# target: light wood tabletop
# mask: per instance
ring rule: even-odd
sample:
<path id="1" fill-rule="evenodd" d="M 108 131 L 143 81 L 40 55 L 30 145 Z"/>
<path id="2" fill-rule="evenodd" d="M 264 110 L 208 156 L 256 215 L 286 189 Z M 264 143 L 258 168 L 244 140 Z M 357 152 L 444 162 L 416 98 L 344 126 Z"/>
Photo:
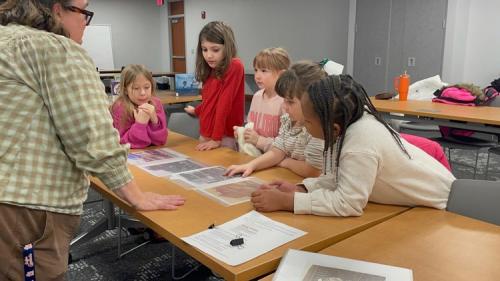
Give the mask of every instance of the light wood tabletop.
<path id="1" fill-rule="evenodd" d="M 396 99 L 390 100 L 377 100 L 371 96 L 371 100 L 375 107 L 379 112 L 394 113 L 398 113 L 426 117 L 459 121 L 478 123 L 492 125 L 500 125 L 500 107 L 478 106 L 468 106 L 452 105 L 427 101 L 415 101 L 417 100 L 400 101 Z"/>
<path id="2" fill-rule="evenodd" d="M 106 76 L 106 77 L 109 76 L 117 75 L 119 76 L 121 74 L 122 70 L 98 70 L 99 74 L 101 77 Z M 167 76 L 168 77 L 175 77 L 176 72 L 153 72 L 151 73 L 153 77 Z"/>
<path id="3" fill-rule="evenodd" d="M 363 216 L 347 218 L 324 217 L 308 215 L 296 215 L 286 212 L 263 213 L 270 218 L 307 232 L 308 234 L 241 265 L 233 267 L 223 263 L 183 242 L 180 238 L 203 231 L 211 224 L 221 224 L 240 216 L 252 210 L 252 204 L 248 202 L 226 207 L 202 195 L 195 191 L 186 189 L 163 178 L 155 177 L 136 167 L 130 165 L 130 169 L 142 190 L 157 192 L 163 194 L 180 194 L 187 199 L 186 204 L 175 211 L 136 212 L 110 191 L 98 179 L 92 178 L 95 189 L 130 214 L 134 216 L 188 254 L 223 277 L 227 280 L 249 280 L 269 273 L 276 269 L 281 258 L 288 248 L 302 249 L 312 251 L 318 251 L 381 222 L 409 209 L 404 207 L 374 204 L 369 203 Z M 168 138 L 167 147 L 187 155 L 196 160 L 211 165 L 221 165 L 226 167 L 232 164 L 246 163 L 251 157 L 226 148 L 222 148 L 210 151 L 195 151 L 196 140 L 171 132 Z M 264 180 L 283 179 L 291 182 L 298 182 L 302 179 L 297 175 L 286 169 L 276 167 L 252 174 Z"/>
<path id="4" fill-rule="evenodd" d="M 445 211 L 425 208 L 415 208 L 325 249 L 319 253 L 408 268 L 413 270 L 413 281 L 438 281 L 451 280 L 455 281 L 482 280 L 500 280 L 500 227 L 498 226 Z"/>
<path id="5" fill-rule="evenodd" d="M 201 101 L 202 99 L 201 95 L 189 96 L 176 96 L 176 95 L 175 91 L 164 90 L 160 90 L 156 92 L 157 96 L 161 101 L 163 105 L 169 104 L 184 103 L 195 101 Z"/>

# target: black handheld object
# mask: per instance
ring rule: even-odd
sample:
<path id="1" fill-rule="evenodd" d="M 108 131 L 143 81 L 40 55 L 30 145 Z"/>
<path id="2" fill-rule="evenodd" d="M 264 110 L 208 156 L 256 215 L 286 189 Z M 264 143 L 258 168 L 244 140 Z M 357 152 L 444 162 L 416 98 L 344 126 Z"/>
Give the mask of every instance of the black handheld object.
<path id="1" fill-rule="evenodd" d="M 242 238 L 238 238 L 231 240 L 230 243 L 231 246 L 239 246 L 244 244 L 244 239 Z"/>

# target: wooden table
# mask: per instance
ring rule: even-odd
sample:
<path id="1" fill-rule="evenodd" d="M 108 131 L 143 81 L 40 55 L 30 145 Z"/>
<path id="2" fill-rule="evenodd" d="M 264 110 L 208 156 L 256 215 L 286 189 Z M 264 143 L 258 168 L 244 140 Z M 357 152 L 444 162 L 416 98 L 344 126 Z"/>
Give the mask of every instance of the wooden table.
<path id="1" fill-rule="evenodd" d="M 98 71 L 101 77 L 102 76 L 113 76 L 113 74 L 121 75 L 122 70 L 100 70 Z M 155 77 L 164 76 L 171 77 L 175 77 L 176 72 L 152 72 L 152 76 Z"/>
<path id="2" fill-rule="evenodd" d="M 308 232 L 308 234 L 241 265 L 233 267 L 221 262 L 185 243 L 181 238 L 204 230 L 213 223 L 221 224 L 244 214 L 252 210 L 251 202 L 226 207 L 192 190 L 188 190 L 165 179 L 152 176 L 139 168 L 129 167 L 143 191 L 152 191 L 164 194 L 180 194 L 188 200 L 185 205 L 175 211 L 136 212 L 110 191 L 98 179 L 92 179 L 95 189 L 130 214 L 134 216 L 188 254 L 219 274 L 227 280 L 249 280 L 269 273 L 276 269 L 281 258 L 288 248 L 302 249 L 312 251 L 318 251 L 357 233 L 403 212 L 409 208 L 388 205 L 368 204 L 362 217 L 345 218 L 325 217 L 306 215 L 297 215 L 287 212 L 264 213 L 273 219 Z M 210 165 L 227 165 L 244 163 L 252 159 L 251 157 L 225 148 L 202 152 L 193 150 L 198 141 L 172 132 L 168 136 L 167 147 L 190 156 L 194 159 Z M 284 179 L 293 182 L 299 182 L 302 178 L 286 169 L 280 168 L 272 168 L 253 174 L 263 180 Z"/>
<path id="3" fill-rule="evenodd" d="M 452 127 L 492 133 L 500 134 L 500 107 L 493 107 L 483 106 L 477 107 L 454 105 L 445 104 L 428 101 L 419 101 L 411 100 L 407 101 L 389 100 L 377 100 L 371 97 L 371 101 L 379 112 L 388 114 L 395 113 L 404 114 L 404 116 L 394 115 L 390 115 L 390 118 L 418 122 L 422 122 Z"/>
<path id="4" fill-rule="evenodd" d="M 115 79 L 116 77 L 120 77 L 121 73 L 121 70 L 108 70 L 106 71 L 99 71 L 99 75 L 100 79 Z M 163 76 L 170 77 L 175 77 L 175 74 L 177 73 L 171 72 L 159 72 L 157 73 L 152 73 L 152 76 L 155 77 L 159 77 Z"/>
<path id="5" fill-rule="evenodd" d="M 176 96 L 176 95 L 175 91 L 162 90 L 158 90 L 157 92 L 157 96 L 161 101 L 163 105 L 170 104 L 182 103 L 186 103 L 194 101 L 201 101 L 202 98 L 201 95 L 191 96 Z"/>
<path id="6" fill-rule="evenodd" d="M 468 280 L 500 280 L 500 227 L 495 225 L 469 218 L 445 211 L 423 208 L 415 208 L 411 210 L 327 248 L 319 253 L 408 268 L 413 270 L 414 281 L 432 281 L 451 280 L 455 281 Z"/>

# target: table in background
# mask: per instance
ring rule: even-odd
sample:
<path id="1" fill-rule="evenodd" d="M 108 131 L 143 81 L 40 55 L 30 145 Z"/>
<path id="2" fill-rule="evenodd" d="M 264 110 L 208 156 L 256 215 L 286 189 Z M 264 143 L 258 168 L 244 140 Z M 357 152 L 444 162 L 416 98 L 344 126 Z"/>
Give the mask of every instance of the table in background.
<path id="1" fill-rule="evenodd" d="M 319 253 L 408 268 L 413 270 L 414 281 L 441 280 L 465 281 L 472 280 L 500 280 L 500 227 L 494 225 L 445 211 L 425 208 L 415 208 L 325 249 Z"/>
<path id="2" fill-rule="evenodd" d="M 99 75 L 101 79 L 105 79 L 107 78 L 114 79 L 116 75 L 117 76 L 120 76 L 121 72 L 121 70 L 99 70 Z M 159 77 L 163 76 L 170 77 L 175 77 L 176 72 L 153 72 L 152 75 L 154 77 Z"/>
<path id="3" fill-rule="evenodd" d="M 432 124 L 472 130 L 490 133 L 500 134 L 500 107 L 478 106 L 468 106 L 452 105 L 427 101 L 418 101 L 414 100 L 400 101 L 396 99 L 390 100 L 377 100 L 371 96 L 372 103 L 379 112 L 388 114 L 395 113 L 404 114 L 404 116 L 394 115 L 389 115 L 388 118 L 419 122 L 423 122 Z"/>
<path id="4" fill-rule="evenodd" d="M 206 230 L 208 226 L 214 223 L 221 224 L 238 217 L 252 210 L 252 204 L 248 202 L 226 207 L 202 195 L 195 191 L 184 188 L 166 179 L 153 176 L 138 168 L 129 166 L 142 191 L 151 191 L 163 194 L 179 194 L 184 196 L 187 200 L 185 205 L 174 211 L 137 212 L 104 186 L 99 180 L 93 178 L 94 188 L 105 197 L 133 216 L 168 240 L 173 244 L 227 280 L 249 280 L 269 273 L 275 270 L 281 258 L 288 248 L 301 249 L 311 251 L 318 251 L 405 211 L 409 208 L 388 205 L 368 204 L 363 216 L 346 218 L 326 217 L 307 215 L 297 215 L 287 212 L 264 213 L 270 218 L 307 232 L 308 234 L 268 252 L 252 260 L 238 266 L 229 266 L 204 253 L 184 242 L 181 238 Z M 194 148 L 198 142 L 193 139 L 171 132 L 168 138 L 167 147 L 187 155 L 208 165 L 221 165 L 226 167 L 232 164 L 241 164 L 250 161 L 251 157 L 226 148 L 222 148 L 210 151 L 195 151 Z M 253 174 L 264 180 L 283 179 L 292 182 L 299 182 L 301 178 L 287 169 L 275 167 Z"/>
<path id="5" fill-rule="evenodd" d="M 176 95 L 175 91 L 163 90 L 158 90 L 157 92 L 157 96 L 160 100 L 163 105 L 172 104 L 182 103 L 186 103 L 196 101 L 201 101 L 202 99 L 201 95 L 189 96 L 176 96 Z"/>

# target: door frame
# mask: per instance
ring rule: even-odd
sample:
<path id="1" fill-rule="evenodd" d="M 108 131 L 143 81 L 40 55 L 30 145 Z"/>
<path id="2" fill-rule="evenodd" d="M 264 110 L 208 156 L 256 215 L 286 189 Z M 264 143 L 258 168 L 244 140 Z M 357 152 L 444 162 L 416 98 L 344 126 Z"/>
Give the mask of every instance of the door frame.
<path id="1" fill-rule="evenodd" d="M 184 21 L 184 61 L 186 71 L 187 69 L 187 61 L 186 57 L 187 53 L 186 48 L 187 45 L 186 30 L 185 28 L 186 24 L 184 0 L 168 0 L 168 4 L 175 2 L 183 2 L 183 9 L 184 13 L 180 14 L 172 15 L 170 14 L 171 12 L 170 6 L 168 6 L 168 31 L 170 58 L 170 66 L 171 72 L 174 72 L 174 58 L 182 58 L 182 56 L 175 56 L 173 53 L 173 40 L 172 27 L 171 20 L 173 19 L 182 18 Z"/>

